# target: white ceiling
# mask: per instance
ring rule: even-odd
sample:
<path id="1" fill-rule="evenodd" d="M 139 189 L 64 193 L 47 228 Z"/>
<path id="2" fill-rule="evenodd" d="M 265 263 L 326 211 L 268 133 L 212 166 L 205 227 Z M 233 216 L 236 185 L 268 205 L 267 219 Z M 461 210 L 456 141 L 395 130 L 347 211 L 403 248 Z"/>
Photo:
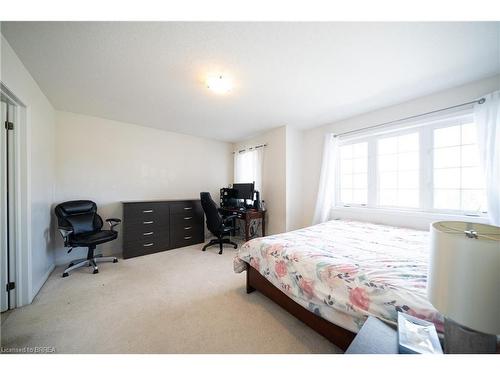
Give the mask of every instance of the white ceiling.
<path id="1" fill-rule="evenodd" d="M 1 26 L 4 35 L 54 106 L 58 109 L 227 141 L 238 141 L 270 128 L 287 124 L 299 128 L 309 128 L 490 76 L 500 72 L 500 23 L 230 23 L 132 22 L 3 22 Z M 210 72 L 226 72 L 234 78 L 235 86 L 231 94 L 217 97 L 205 87 L 204 78 Z"/>

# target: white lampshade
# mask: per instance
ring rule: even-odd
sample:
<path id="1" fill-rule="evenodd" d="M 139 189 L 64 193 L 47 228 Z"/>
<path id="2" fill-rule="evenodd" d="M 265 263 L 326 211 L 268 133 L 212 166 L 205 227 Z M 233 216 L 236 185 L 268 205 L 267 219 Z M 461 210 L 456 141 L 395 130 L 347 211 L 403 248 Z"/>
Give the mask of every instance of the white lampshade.
<path id="1" fill-rule="evenodd" d="M 477 331 L 490 334 L 500 334 L 500 227 L 488 225 L 453 221 L 431 223 L 431 255 L 427 290 L 429 299 L 436 309 L 447 317 L 464 326 Z"/>

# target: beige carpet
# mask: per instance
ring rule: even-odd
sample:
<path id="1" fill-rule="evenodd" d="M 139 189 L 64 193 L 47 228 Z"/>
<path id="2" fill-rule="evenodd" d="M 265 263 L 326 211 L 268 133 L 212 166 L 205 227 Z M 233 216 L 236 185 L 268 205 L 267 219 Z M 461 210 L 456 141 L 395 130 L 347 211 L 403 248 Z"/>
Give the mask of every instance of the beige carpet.
<path id="1" fill-rule="evenodd" d="M 1 342 L 2 347 L 55 347 L 56 353 L 341 353 L 339 349 L 258 292 L 247 295 L 245 291 L 245 274 L 234 274 L 231 261 L 236 251 L 228 247 L 221 256 L 214 247 L 202 253 L 200 245 L 183 248 L 121 261 L 117 264 L 107 263 L 99 265 L 100 274 L 92 275 L 89 269 L 82 269 L 72 273 L 68 278 L 61 278 L 61 266 L 55 270 L 31 305 L 23 307 L 2 315 Z"/>

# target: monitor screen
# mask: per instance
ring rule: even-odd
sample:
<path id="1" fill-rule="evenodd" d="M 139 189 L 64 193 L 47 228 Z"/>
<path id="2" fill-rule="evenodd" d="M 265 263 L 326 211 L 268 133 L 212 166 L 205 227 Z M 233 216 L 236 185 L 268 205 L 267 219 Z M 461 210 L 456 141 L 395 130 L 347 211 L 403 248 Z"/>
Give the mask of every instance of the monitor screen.
<path id="1" fill-rule="evenodd" d="M 246 199 L 253 200 L 254 198 L 254 183 L 237 183 L 233 184 L 233 186 L 234 191 L 235 189 L 236 195 L 235 199 Z"/>

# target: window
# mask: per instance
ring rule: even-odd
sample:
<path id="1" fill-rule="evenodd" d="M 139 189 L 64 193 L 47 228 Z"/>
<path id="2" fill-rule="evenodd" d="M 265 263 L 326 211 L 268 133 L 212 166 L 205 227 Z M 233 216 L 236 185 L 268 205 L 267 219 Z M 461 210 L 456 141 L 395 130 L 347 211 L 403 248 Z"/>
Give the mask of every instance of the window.
<path id="1" fill-rule="evenodd" d="M 416 132 L 408 134 L 383 138 L 377 141 L 378 179 L 378 194 L 380 206 L 419 207 L 419 134 Z"/>
<path id="2" fill-rule="evenodd" d="M 479 163 L 479 155 L 476 139 L 476 127 L 469 112 L 420 124 L 387 130 L 384 134 L 367 135 L 358 137 L 354 140 L 341 140 L 338 170 L 337 204 L 346 206 L 357 205 L 369 207 L 395 208 L 435 212 L 462 214 L 484 214 L 486 209 L 486 195 L 483 176 Z"/>
<path id="3" fill-rule="evenodd" d="M 341 163 L 341 201 L 345 204 L 357 204 L 362 205 L 367 203 L 367 143 L 365 142 L 347 145 L 340 147 Z"/>
<path id="4" fill-rule="evenodd" d="M 480 212 L 486 210 L 484 178 L 479 163 L 475 124 L 469 122 L 468 124 L 458 125 L 435 129 L 433 151 L 434 159 L 433 166 L 434 208 L 476 212 Z"/>
<path id="5" fill-rule="evenodd" d="M 262 192 L 261 188 L 262 186 L 262 175 L 263 153 L 263 147 L 254 147 L 250 149 L 238 152 L 237 150 L 234 155 L 234 183 L 255 183 L 255 190 Z"/>

